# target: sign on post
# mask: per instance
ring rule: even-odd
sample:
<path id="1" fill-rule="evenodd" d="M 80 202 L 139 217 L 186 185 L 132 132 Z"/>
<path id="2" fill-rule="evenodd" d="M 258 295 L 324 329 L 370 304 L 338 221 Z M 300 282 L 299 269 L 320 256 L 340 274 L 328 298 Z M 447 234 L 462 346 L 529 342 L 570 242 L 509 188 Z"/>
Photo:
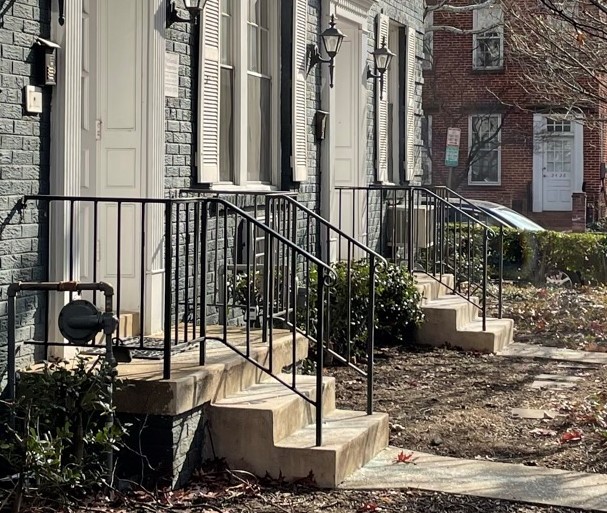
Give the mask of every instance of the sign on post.
<path id="1" fill-rule="evenodd" d="M 447 142 L 445 156 L 445 166 L 450 167 L 457 167 L 459 159 L 459 151 L 461 135 L 461 130 L 458 128 L 449 128 L 447 135 Z"/>

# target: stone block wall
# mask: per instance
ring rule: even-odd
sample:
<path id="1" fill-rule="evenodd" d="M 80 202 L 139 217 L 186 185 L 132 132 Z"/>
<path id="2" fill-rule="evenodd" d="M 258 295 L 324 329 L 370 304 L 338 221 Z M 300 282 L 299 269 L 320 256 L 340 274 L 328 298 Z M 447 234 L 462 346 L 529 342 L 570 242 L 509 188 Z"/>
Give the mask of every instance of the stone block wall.
<path id="1" fill-rule="evenodd" d="M 49 193 L 50 126 L 51 90 L 45 87 L 43 94 L 43 114 L 27 114 L 24 107 L 24 89 L 26 85 L 37 85 L 33 66 L 36 37 L 50 38 L 50 1 L 30 0 L 16 0 L 2 4 L 0 20 L 0 385 L 5 378 L 7 330 L 7 288 L 10 283 L 20 281 L 39 281 L 47 278 L 47 238 L 46 233 L 47 219 L 46 212 L 33 205 L 22 211 L 17 208 L 20 198 L 26 194 Z M 25 294 L 17 300 L 17 340 L 41 339 L 44 331 L 45 299 L 43 294 Z M 17 364 L 21 366 L 30 360 L 34 351 L 33 346 L 21 346 L 18 351 Z"/>

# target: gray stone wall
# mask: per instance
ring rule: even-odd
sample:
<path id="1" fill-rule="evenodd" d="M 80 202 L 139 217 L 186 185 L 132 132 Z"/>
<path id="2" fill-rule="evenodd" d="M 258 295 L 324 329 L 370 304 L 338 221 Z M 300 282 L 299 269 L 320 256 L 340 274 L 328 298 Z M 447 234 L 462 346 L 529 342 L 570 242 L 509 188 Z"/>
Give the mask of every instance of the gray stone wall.
<path id="1" fill-rule="evenodd" d="M 127 447 L 118 454 L 118 477 L 153 487 L 162 484 L 177 488 L 184 486 L 191 478 L 194 472 L 202 463 L 205 434 L 205 412 L 203 405 L 178 416 L 165 416 L 151 415 L 147 417 L 122 414 L 118 415 L 120 422 L 130 425 L 126 442 Z"/>
<path id="2" fill-rule="evenodd" d="M 32 205 L 21 213 L 17 208 L 19 199 L 25 194 L 48 193 L 49 181 L 50 102 L 50 91 L 47 87 L 44 92 L 44 113 L 40 115 L 28 115 L 24 109 L 24 87 L 31 84 L 36 85 L 33 66 L 35 41 L 37 37 L 50 38 L 50 2 L 37 0 L 16 0 L 2 4 L 0 22 L 0 384 L 5 378 L 7 327 L 7 287 L 11 282 L 44 280 L 47 276 L 47 255 L 46 214 Z M 43 337 L 43 320 L 45 312 L 44 296 L 40 294 L 25 294 L 17 300 L 17 341 Z M 32 357 L 33 346 L 19 347 L 17 365 L 26 364 Z"/>

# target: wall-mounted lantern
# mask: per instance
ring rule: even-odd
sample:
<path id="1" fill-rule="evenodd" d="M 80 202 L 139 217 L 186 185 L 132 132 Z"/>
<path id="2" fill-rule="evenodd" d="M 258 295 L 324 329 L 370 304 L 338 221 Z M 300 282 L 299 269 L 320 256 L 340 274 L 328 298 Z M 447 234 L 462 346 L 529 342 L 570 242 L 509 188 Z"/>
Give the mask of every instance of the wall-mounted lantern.
<path id="1" fill-rule="evenodd" d="M 174 0 L 167 0 L 166 27 L 169 28 L 173 23 L 184 22 L 196 22 L 199 18 L 203 10 L 207 0 L 183 0 L 185 7 L 190 14 L 190 18 L 182 18 L 179 14 Z"/>
<path id="2" fill-rule="evenodd" d="M 386 45 L 386 41 L 384 36 L 381 48 L 376 48 L 372 54 L 374 59 L 375 72 L 372 72 L 369 68 L 367 75 L 368 79 L 371 78 L 380 80 L 380 99 L 383 99 L 384 79 L 385 73 L 389 68 L 392 60 L 395 55 Z"/>
<path id="3" fill-rule="evenodd" d="M 330 26 L 320 36 L 322 40 L 325 51 L 329 58 L 327 59 L 322 58 L 317 45 L 313 44 L 308 45 L 308 74 L 318 63 L 328 63 L 330 72 L 330 87 L 334 87 L 334 61 L 341 48 L 343 41 L 346 35 L 336 27 L 335 16 L 331 14 Z"/>

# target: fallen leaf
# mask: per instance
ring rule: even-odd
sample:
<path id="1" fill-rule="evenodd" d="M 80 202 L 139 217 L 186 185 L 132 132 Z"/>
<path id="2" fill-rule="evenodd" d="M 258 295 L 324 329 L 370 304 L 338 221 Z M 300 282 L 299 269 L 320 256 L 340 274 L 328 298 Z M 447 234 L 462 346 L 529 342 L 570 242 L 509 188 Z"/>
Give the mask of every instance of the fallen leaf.
<path id="1" fill-rule="evenodd" d="M 413 452 L 411 452 L 407 454 L 403 451 L 401 451 L 397 456 L 395 459 L 395 463 L 414 463 L 417 458 L 413 458 Z"/>
<path id="2" fill-rule="evenodd" d="M 378 504 L 373 502 L 369 502 L 362 505 L 357 509 L 357 513 L 371 512 L 380 511 L 381 509 L 378 505 Z"/>
<path id="3" fill-rule="evenodd" d="M 569 442 L 578 441 L 582 440 L 583 436 L 583 432 L 580 430 L 573 429 L 566 432 L 562 434 L 561 439 L 560 438 L 561 443 L 565 443 Z"/>
<path id="4" fill-rule="evenodd" d="M 530 433 L 539 436 L 556 436 L 557 432 L 553 430 L 542 428 L 535 428 L 530 431 Z"/>

